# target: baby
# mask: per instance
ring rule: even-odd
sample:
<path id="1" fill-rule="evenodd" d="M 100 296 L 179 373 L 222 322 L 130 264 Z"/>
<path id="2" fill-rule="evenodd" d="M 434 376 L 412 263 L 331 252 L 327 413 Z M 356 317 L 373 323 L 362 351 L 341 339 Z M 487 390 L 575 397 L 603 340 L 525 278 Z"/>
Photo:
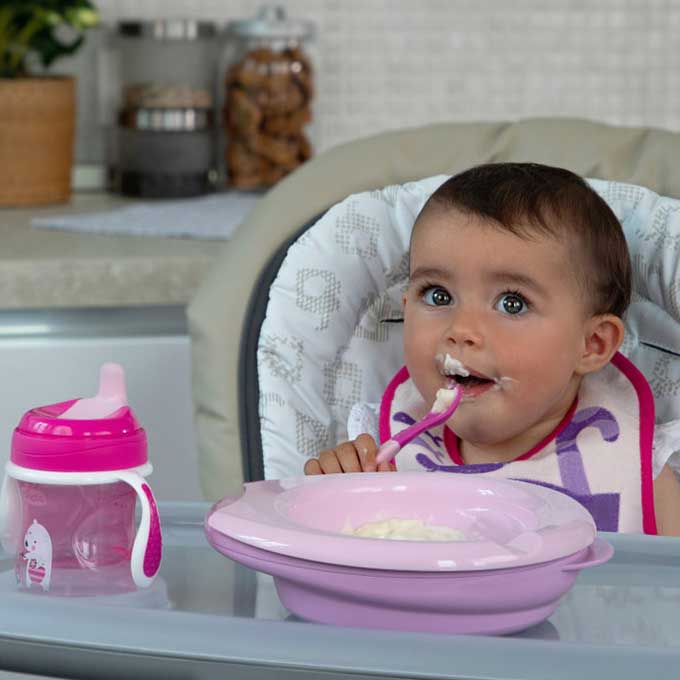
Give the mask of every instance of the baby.
<path id="1" fill-rule="evenodd" d="M 600 530 L 680 535 L 680 485 L 666 461 L 655 460 L 660 473 L 653 479 L 652 464 L 654 416 L 652 392 L 639 371 L 618 350 L 625 334 L 622 319 L 631 297 L 631 264 L 620 223 L 605 201 L 578 176 L 564 169 L 526 163 L 501 163 L 478 166 L 449 179 L 433 193 L 416 219 L 411 236 L 409 285 L 403 297 L 405 367 L 391 380 L 381 402 L 380 437 L 384 440 L 428 411 L 438 390 L 454 380 L 463 386 L 463 400 L 446 425 L 427 433 L 402 449 L 393 463 L 379 465 L 378 470 L 426 469 L 457 473 L 480 472 L 529 481 L 561 490 L 586 505 Z M 367 433 L 305 462 L 305 474 L 375 471 L 376 441 Z"/>

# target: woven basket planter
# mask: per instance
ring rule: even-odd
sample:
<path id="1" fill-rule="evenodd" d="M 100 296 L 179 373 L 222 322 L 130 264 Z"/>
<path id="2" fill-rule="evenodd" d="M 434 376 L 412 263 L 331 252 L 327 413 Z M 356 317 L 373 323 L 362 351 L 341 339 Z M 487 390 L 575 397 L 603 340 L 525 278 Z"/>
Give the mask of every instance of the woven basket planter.
<path id="1" fill-rule="evenodd" d="M 73 155 L 76 103 L 75 99 L 75 79 L 67 77 L 0 79 L 0 206 L 24 206 L 67 202 L 70 198 Z"/>

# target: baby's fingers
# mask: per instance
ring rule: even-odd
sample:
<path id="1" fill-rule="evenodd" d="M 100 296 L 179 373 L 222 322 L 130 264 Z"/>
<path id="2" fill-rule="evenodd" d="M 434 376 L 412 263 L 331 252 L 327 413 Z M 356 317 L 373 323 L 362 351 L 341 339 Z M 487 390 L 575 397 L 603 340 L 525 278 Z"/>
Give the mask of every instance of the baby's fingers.
<path id="1" fill-rule="evenodd" d="M 320 453 L 318 460 L 321 468 L 322 474 L 329 474 L 342 473 L 344 470 L 340 462 L 339 449 L 342 447 L 338 447 L 338 449 L 325 450 Z"/>
<path id="2" fill-rule="evenodd" d="M 379 465 L 375 462 L 379 448 L 374 439 L 369 434 L 361 434 L 354 442 L 364 471 L 396 471 L 396 466 L 393 462 L 384 462 Z"/>
<path id="3" fill-rule="evenodd" d="M 304 466 L 304 475 L 318 475 L 323 474 L 319 460 L 315 458 L 307 460 Z"/>
<path id="4" fill-rule="evenodd" d="M 390 461 L 386 461 L 379 464 L 377 470 L 380 472 L 391 472 L 396 471 L 396 465 L 394 462 L 394 458 Z"/>
<path id="5" fill-rule="evenodd" d="M 376 471 L 376 456 L 378 447 L 373 437 L 365 433 L 358 436 L 354 441 L 354 445 L 358 454 L 362 470 L 368 472 Z"/>
<path id="6" fill-rule="evenodd" d="M 336 455 L 343 472 L 348 473 L 362 471 L 362 465 L 359 452 L 354 442 L 344 442 L 335 449 Z"/>
<path id="7" fill-rule="evenodd" d="M 351 442 L 345 442 L 332 449 L 322 451 L 318 457 L 307 460 L 304 466 L 304 475 L 312 475 L 342 473 L 379 471 L 395 471 L 395 467 L 389 463 L 384 463 L 379 466 L 376 465 L 376 458 L 378 447 L 374 439 L 369 434 L 362 434 L 355 440 Z"/>

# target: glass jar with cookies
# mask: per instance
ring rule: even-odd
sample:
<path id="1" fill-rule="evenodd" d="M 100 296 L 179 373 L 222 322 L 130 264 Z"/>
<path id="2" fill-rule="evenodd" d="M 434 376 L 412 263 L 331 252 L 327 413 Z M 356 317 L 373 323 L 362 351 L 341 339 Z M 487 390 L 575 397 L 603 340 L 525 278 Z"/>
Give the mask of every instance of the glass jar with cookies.
<path id="1" fill-rule="evenodd" d="M 234 189 L 253 190 L 269 188 L 312 156 L 311 130 L 313 117 L 312 102 L 314 97 L 313 28 L 312 22 L 289 19 L 282 7 L 263 7 L 254 19 L 232 21 L 227 26 L 221 72 L 223 80 L 221 89 L 222 139 L 225 183 Z"/>

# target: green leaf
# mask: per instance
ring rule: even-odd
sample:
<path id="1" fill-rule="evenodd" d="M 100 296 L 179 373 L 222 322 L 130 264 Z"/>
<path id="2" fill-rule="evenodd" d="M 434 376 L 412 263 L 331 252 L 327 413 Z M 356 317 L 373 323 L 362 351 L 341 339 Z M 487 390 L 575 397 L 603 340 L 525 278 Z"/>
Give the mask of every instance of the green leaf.
<path id="1" fill-rule="evenodd" d="M 0 77 L 16 77 L 26 74 L 28 55 L 36 55 L 43 66 L 47 69 L 56 59 L 75 53 L 83 44 L 86 30 L 98 23 L 99 17 L 97 10 L 89 0 L 0 0 Z M 71 32 L 74 36 L 71 41 L 58 38 L 59 29 L 66 26 L 71 28 Z"/>

